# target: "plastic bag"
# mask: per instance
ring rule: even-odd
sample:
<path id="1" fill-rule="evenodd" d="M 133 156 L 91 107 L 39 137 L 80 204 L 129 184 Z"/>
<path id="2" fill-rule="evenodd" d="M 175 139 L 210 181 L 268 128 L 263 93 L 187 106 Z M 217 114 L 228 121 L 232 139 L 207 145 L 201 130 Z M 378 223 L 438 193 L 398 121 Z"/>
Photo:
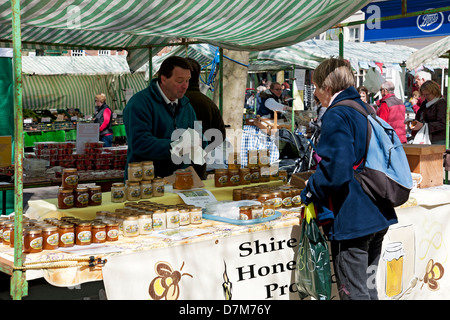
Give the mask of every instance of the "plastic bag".
<path id="1" fill-rule="evenodd" d="M 415 136 L 414 141 L 413 139 L 413 144 L 431 144 L 431 142 L 429 136 L 428 124 L 426 123 L 424 123 L 420 130 L 419 130 Z"/>
<path id="2" fill-rule="evenodd" d="M 305 217 L 302 222 L 302 230 L 301 232 L 296 263 L 295 277 L 298 293 L 301 299 L 311 296 L 318 300 L 331 300 L 331 276 L 330 259 L 328 245 L 316 222 L 316 216 L 314 206 L 311 202 L 305 209 Z"/>

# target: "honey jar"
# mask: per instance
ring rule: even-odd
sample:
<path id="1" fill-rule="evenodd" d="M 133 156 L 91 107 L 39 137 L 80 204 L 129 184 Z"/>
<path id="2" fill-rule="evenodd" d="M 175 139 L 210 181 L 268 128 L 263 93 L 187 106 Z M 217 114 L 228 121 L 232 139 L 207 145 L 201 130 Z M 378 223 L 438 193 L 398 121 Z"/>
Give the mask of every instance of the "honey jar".
<path id="1" fill-rule="evenodd" d="M 77 208 L 86 207 L 88 206 L 89 198 L 88 188 L 86 187 L 82 187 L 78 186 L 75 190 L 74 195 L 74 206 Z"/>
<path id="2" fill-rule="evenodd" d="M 117 241 L 119 237 L 119 224 L 116 222 L 108 222 L 106 225 L 106 241 Z"/>
<path id="3" fill-rule="evenodd" d="M 106 225 L 103 223 L 96 223 L 92 224 L 92 234 L 91 243 L 104 243 L 106 240 Z"/>
<path id="4" fill-rule="evenodd" d="M 75 227 L 75 244 L 78 245 L 90 245 L 92 240 L 92 226 L 90 222 L 79 222 Z"/>
<path id="5" fill-rule="evenodd" d="M 74 199 L 73 190 L 69 189 L 60 189 L 58 192 L 58 208 L 61 209 L 68 209 L 73 208 L 74 204 Z"/>
<path id="6" fill-rule="evenodd" d="M 266 166 L 270 164 L 270 160 L 269 151 L 266 149 L 262 149 L 258 151 L 258 164 L 261 168 L 261 166 Z"/>
<path id="7" fill-rule="evenodd" d="M 260 169 L 260 182 L 269 182 L 270 180 L 270 166 L 261 166 Z"/>
<path id="8" fill-rule="evenodd" d="M 137 182 L 127 181 L 126 189 L 127 199 L 127 200 L 132 201 L 136 201 L 140 199 L 141 197 L 141 187 L 139 182 Z"/>
<path id="9" fill-rule="evenodd" d="M 251 176 L 250 169 L 248 168 L 240 168 L 239 171 L 239 184 L 242 185 L 246 185 L 250 184 L 252 179 Z"/>
<path id="10" fill-rule="evenodd" d="M 135 163 L 130 163 L 129 162 L 127 171 L 128 175 L 128 181 L 137 182 L 138 182 L 142 181 L 143 177 L 143 169 L 141 163 L 133 162 Z"/>
<path id="11" fill-rule="evenodd" d="M 252 207 L 251 205 L 252 219 L 258 219 L 263 218 L 263 206 L 257 205 L 253 205 Z"/>
<path id="12" fill-rule="evenodd" d="M 285 170 L 279 170 L 279 180 L 281 180 L 286 183 L 287 181 L 287 171 Z"/>
<path id="13" fill-rule="evenodd" d="M 76 189 L 76 188 L 78 184 L 78 180 L 77 169 L 75 168 L 64 168 L 62 174 L 62 188 L 72 190 Z"/>
<path id="14" fill-rule="evenodd" d="M 169 229 L 174 229 L 179 227 L 180 225 L 180 219 L 179 212 L 177 208 L 167 208 L 166 211 L 166 228 Z"/>
<path id="15" fill-rule="evenodd" d="M 202 222 L 202 208 L 200 207 L 195 207 L 190 209 L 190 223 L 193 224 L 201 224 Z"/>
<path id="16" fill-rule="evenodd" d="M 3 244 L 9 246 L 11 242 L 11 235 L 14 229 L 14 223 L 12 222 L 7 222 L 4 224 L 3 231 Z"/>
<path id="17" fill-rule="evenodd" d="M 140 182 L 141 192 L 141 199 L 147 199 L 152 197 L 153 193 L 153 188 L 152 181 L 150 180 L 143 180 Z"/>
<path id="18" fill-rule="evenodd" d="M 224 187 L 228 185 L 228 170 L 226 169 L 217 169 L 216 168 L 214 177 L 215 181 L 215 187 Z"/>
<path id="19" fill-rule="evenodd" d="M 153 180 L 154 178 L 154 166 L 153 161 L 144 161 L 141 163 L 142 167 L 142 171 L 143 173 L 142 180 L 147 180 L 145 181 Z"/>
<path id="20" fill-rule="evenodd" d="M 153 197 L 160 197 L 164 196 L 164 180 L 161 178 L 157 178 L 153 180 Z"/>
<path id="21" fill-rule="evenodd" d="M 123 236 L 127 237 L 131 237 L 138 236 L 139 234 L 139 223 L 138 221 L 139 217 L 135 215 L 132 215 L 124 217 L 122 231 L 123 229 Z"/>
<path id="22" fill-rule="evenodd" d="M 72 247 L 74 244 L 75 235 L 74 230 L 74 225 L 72 224 L 67 223 L 63 223 L 58 226 L 59 240 L 59 247 Z"/>
<path id="23" fill-rule="evenodd" d="M 58 248 L 59 238 L 58 227 L 53 225 L 47 225 L 49 226 L 42 227 L 42 249 L 45 250 L 54 250 Z"/>
<path id="24" fill-rule="evenodd" d="M 279 180 L 279 166 L 277 165 L 271 165 L 270 168 L 270 181 L 275 181 Z"/>
<path id="25" fill-rule="evenodd" d="M 125 201 L 126 199 L 126 188 L 124 183 L 113 183 L 111 187 L 111 202 L 114 203 L 120 203 Z"/>
<path id="26" fill-rule="evenodd" d="M 252 167 L 254 168 L 250 168 L 251 180 L 252 183 L 259 183 L 260 181 L 260 168 L 258 167 Z"/>
<path id="27" fill-rule="evenodd" d="M 166 228 L 166 210 L 164 209 L 157 209 L 155 210 L 154 210 L 152 218 L 153 218 L 153 230 L 165 230 Z"/>
<path id="28" fill-rule="evenodd" d="M 271 199 L 273 200 L 275 208 L 275 210 L 279 208 L 281 208 L 282 204 L 282 194 L 281 192 L 277 190 L 273 190 L 271 193 Z"/>
<path id="29" fill-rule="evenodd" d="M 271 200 L 266 200 L 263 204 L 263 217 L 269 217 L 275 214 L 275 206 L 273 201 Z"/>
<path id="30" fill-rule="evenodd" d="M 179 208 L 180 222 L 180 226 L 190 225 L 190 212 L 188 208 Z"/>
<path id="31" fill-rule="evenodd" d="M 146 213 L 144 214 L 140 214 L 138 218 L 139 232 L 140 235 L 145 235 L 151 233 L 151 232 L 153 228 L 152 218 L 151 214 Z"/>
<path id="32" fill-rule="evenodd" d="M 239 169 L 228 169 L 228 186 L 238 186 L 240 183 L 240 178 Z"/>
<path id="33" fill-rule="evenodd" d="M 41 229 L 37 228 L 30 228 L 24 230 L 23 247 L 24 254 L 25 253 L 38 253 L 42 251 L 43 242 L 42 231 Z"/>
<path id="34" fill-rule="evenodd" d="M 247 200 L 259 201 L 258 200 L 259 196 L 259 192 L 255 190 L 251 191 L 250 191 L 248 195 Z"/>
<path id="35" fill-rule="evenodd" d="M 188 169 L 180 169 L 175 171 L 175 179 L 174 188 L 178 190 L 183 190 L 192 189 L 194 185 L 192 174 L 192 173 L 193 172 Z"/>
<path id="36" fill-rule="evenodd" d="M 239 207 L 239 219 L 242 220 L 248 220 L 252 219 L 252 213 L 251 206 L 243 206 Z"/>
<path id="37" fill-rule="evenodd" d="M 248 150 L 248 167 L 250 168 L 254 168 L 258 167 L 258 151 L 256 150 Z"/>
<path id="38" fill-rule="evenodd" d="M 242 200 L 242 189 L 236 188 L 237 189 L 233 189 L 233 201 L 238 201 Z"/>
<path id="39" fill-rule="evenodd" d="M 239 169 L 240 167 L 240 160 L 239 153 L 235 152 L 228 154 L 228 169 Z"/>
<path id="40" fill-rule="evenodd" d="M 285 189 L 281 191 L 282 195 L 282 207 L 285 208 L 291 208 L 292 206 L 292 201 L 291 190 L 287 189 Z"/>
<path id="41" fill-rule="evenodd" d="M 102 193 L 101 186 L 89 186 L 88 189 L 89 196 L 88 203 L 89 206 L 97 206 L 102 204 Z"/>
<path id="42" fill-rule="evenodd" d="M 291 191 L 292 201 L 292 205 L 293 207 L 297 207 L 301 206 L 301 199 L 300 195 L 301 193 L 301 189 L 295 188 L 294 187 Z"/>

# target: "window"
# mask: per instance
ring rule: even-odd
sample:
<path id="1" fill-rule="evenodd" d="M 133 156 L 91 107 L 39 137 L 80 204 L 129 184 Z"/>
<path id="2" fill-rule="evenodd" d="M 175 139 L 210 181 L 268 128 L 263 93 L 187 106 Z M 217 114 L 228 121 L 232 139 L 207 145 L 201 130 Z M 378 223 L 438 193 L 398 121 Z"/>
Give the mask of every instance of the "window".
<path id="1" fill-rule="evenodd" d="M 360 28 L 358 25 L 357 27 L 349 28 L 349 37 L 348 41 L 351 42 L 359 42 L 361 41 L 360 37 Z"/>
<path id="2" fill-rule="evenodd" d="M 85 51 L 83 50 L 72 50 L 71 55 L 74 56 L 85 56 Z"/>

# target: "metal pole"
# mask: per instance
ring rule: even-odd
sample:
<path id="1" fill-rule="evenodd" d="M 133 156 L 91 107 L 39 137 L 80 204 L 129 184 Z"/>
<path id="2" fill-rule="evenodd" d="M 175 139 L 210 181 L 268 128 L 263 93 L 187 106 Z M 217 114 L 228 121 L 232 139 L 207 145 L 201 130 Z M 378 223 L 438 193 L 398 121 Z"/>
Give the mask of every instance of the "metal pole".
<path id="1" fill-rule="evenodd" d="M 150 85 L 150 83 L 152 79 L 153 74 L 152 57 L 152 47 L 149 47 L 149 76 L 149 80 L 148 84 Z"/>
<path id="2" fill-rule="evenodd" d="M 14 225 L 14 266 L 19 267 L 23 267 L 23 245 L 22 234 L 23 228 L 22 224 L 23 218 L 23 155 L 24 151 L 23 122 L 22 97 L 22 63 L 21 40 L 20 5 L 20 0 L 11 0 L 12 12 L 12 26 L 14 77 L 14 117 L 15 119 L 14 132 L 15 137 L 14 142 L 14 179 L 15 193 L 14 210 L 15 214 Z M 10 293 L 14 300 L 20 299 L 24 296 L 28 295 L 28 286 L 25 277 L 25 272 L 15 269 L 12 273 Z"/>
<path id="3" fill-rule="evenodd" d="M 222 116 L 223 114 L 223 48 L 220 47 L 219 50 L 220 55 L 219 66 L 219 74 L 220 72 L 219 79 L 219 109 Z"/>
<path id="4" fill-rule="evenodd" d="M 339 58 L 343 59 L 344 57 L 344 39 L 343 28 L 340 28 L 339 33 Z"/>

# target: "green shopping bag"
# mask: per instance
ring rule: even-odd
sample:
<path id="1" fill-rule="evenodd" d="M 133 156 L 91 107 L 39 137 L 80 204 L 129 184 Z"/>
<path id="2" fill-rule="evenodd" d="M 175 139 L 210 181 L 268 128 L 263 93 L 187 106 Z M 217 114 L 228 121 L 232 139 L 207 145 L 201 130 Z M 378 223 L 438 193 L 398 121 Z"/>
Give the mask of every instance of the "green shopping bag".
<path id="1" fill-rule="evenodd" d="M 296 263 L 295 277 L 298 293 L 301 299 L 311 296 L 318 300 L 331 300 L 331 272 L 328 245 L 316 222 L 315 206 L 311 203 L 305 209 L 305 216 L 302 222 L 302 227 Z"/>

